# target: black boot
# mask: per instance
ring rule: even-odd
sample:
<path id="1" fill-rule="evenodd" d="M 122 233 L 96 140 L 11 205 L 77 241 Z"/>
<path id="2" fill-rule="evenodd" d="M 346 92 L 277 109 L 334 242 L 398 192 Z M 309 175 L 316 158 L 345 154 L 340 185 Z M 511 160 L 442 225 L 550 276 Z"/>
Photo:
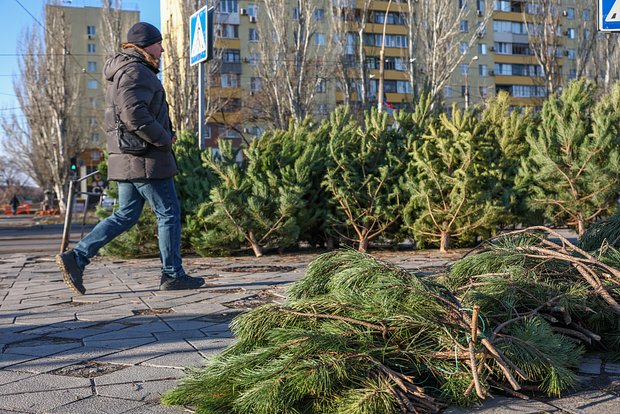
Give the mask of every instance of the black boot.
<path id="1" fill-rule="evenodd" d="M 177 278 L 173 277 L 163 274 L 160 281 L 160 290 L 183 290 L 196 289 L 203 285 L 205 282 L 203 278 L 198 278 L 189 276 L 185 274 Z"/>

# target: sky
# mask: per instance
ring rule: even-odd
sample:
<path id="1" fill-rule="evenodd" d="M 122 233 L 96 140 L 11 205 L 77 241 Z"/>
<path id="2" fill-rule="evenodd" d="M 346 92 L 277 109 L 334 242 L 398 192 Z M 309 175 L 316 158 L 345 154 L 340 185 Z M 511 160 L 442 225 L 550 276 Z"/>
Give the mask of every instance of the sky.
<path id="1" fill-rule="evenodd" d="M 27 28 L 31 28 L 35 25 L 40 28 L 36 20 L 44 24 L 43 11 L 47 0 L 0 0 L 0 116 L 12 112 L 17 105 L 13 89 L 13 80 L 18 71 L 18 53 L 17 48 L 18 38 Z M 159 0 L 123 0 L 123 9 L 140 11 L 140 19 L 160 27 L 160 13 Z M 94 6 L 101 6 L 101 0 L 68 0 L 59 2 L 75 7 Z"/>

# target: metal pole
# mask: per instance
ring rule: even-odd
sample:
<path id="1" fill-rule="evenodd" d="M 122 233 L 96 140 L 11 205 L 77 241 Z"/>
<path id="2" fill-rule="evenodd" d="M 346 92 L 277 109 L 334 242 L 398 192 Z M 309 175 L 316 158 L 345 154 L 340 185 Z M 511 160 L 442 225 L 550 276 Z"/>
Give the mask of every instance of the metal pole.
<path id="1" fill-rule="evenodd" d="M 467 71 L 465 74 L 465 101 L 464 99 L 465 106 L 465 110 L 468 110 L 469 106 L 469 93 L 468 76 L 469 64 L 467 67 Z"/>
<path id="2" fill-rule="evenodd" d="M 205 130 L 205 110 L 204 106 L 205 100 L 205 62 L 198 63 L 198 142 L 198 146 L 200 150 L 204 150 Z"/>
<path id="3" fill-rule="evenodd" d="M 69 241 L 69 236 L 71 224 L 71 219 L 73 207 L 74 189 L 74 180 L 70 180 L 69 183 L 68 193 L 66 207 L 65 218 L 62 239 L 60 249 L 60 255 L 66 251 Z"/>

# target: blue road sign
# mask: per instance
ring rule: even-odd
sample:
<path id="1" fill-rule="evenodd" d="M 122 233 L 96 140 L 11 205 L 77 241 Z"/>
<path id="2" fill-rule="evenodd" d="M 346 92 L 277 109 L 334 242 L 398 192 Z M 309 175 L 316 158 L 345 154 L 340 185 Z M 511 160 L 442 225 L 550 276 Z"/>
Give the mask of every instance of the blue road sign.
<path id="1" fill-rule="evenodd" d="M 600 31 L 607 31 L 611 32 L 620 31 L 620 0 L 599 0 L 598 15 L 598 27 Z"/>
<path id="2" fill-rule="evenodd" d="M 207 6 L 205 6 L 190 16 L 190 66 L 207 60 L 208 56 L 209 42 L 213 40 L 208 38 Z"/>

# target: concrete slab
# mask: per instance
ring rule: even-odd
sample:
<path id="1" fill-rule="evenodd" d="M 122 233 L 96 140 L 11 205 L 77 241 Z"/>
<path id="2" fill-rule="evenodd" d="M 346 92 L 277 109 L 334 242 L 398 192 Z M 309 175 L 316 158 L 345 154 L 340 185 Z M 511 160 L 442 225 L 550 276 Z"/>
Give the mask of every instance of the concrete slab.
<path id="1" fill-rule="evenodd" d="M 620 396 L 597 391 L 586 391 L 555 400 L 550 401 L 550 403 L 566 412 L 584 414 L 617 414 L 620 410 Z"/>
<path id="2" fill-rule="evenodd" d="M 120 400 L 103 396 L 96 395 L 92 395 L 80 400 L 59 406 L 54 409 L 49 411 L 49 413 L 76 414 L 94 413 L 116 414 L 120 414 L 124 413 L 128 410 L 137 408 L 142 406 L 145 404 L 140 402 L 127 400 Z"/>

